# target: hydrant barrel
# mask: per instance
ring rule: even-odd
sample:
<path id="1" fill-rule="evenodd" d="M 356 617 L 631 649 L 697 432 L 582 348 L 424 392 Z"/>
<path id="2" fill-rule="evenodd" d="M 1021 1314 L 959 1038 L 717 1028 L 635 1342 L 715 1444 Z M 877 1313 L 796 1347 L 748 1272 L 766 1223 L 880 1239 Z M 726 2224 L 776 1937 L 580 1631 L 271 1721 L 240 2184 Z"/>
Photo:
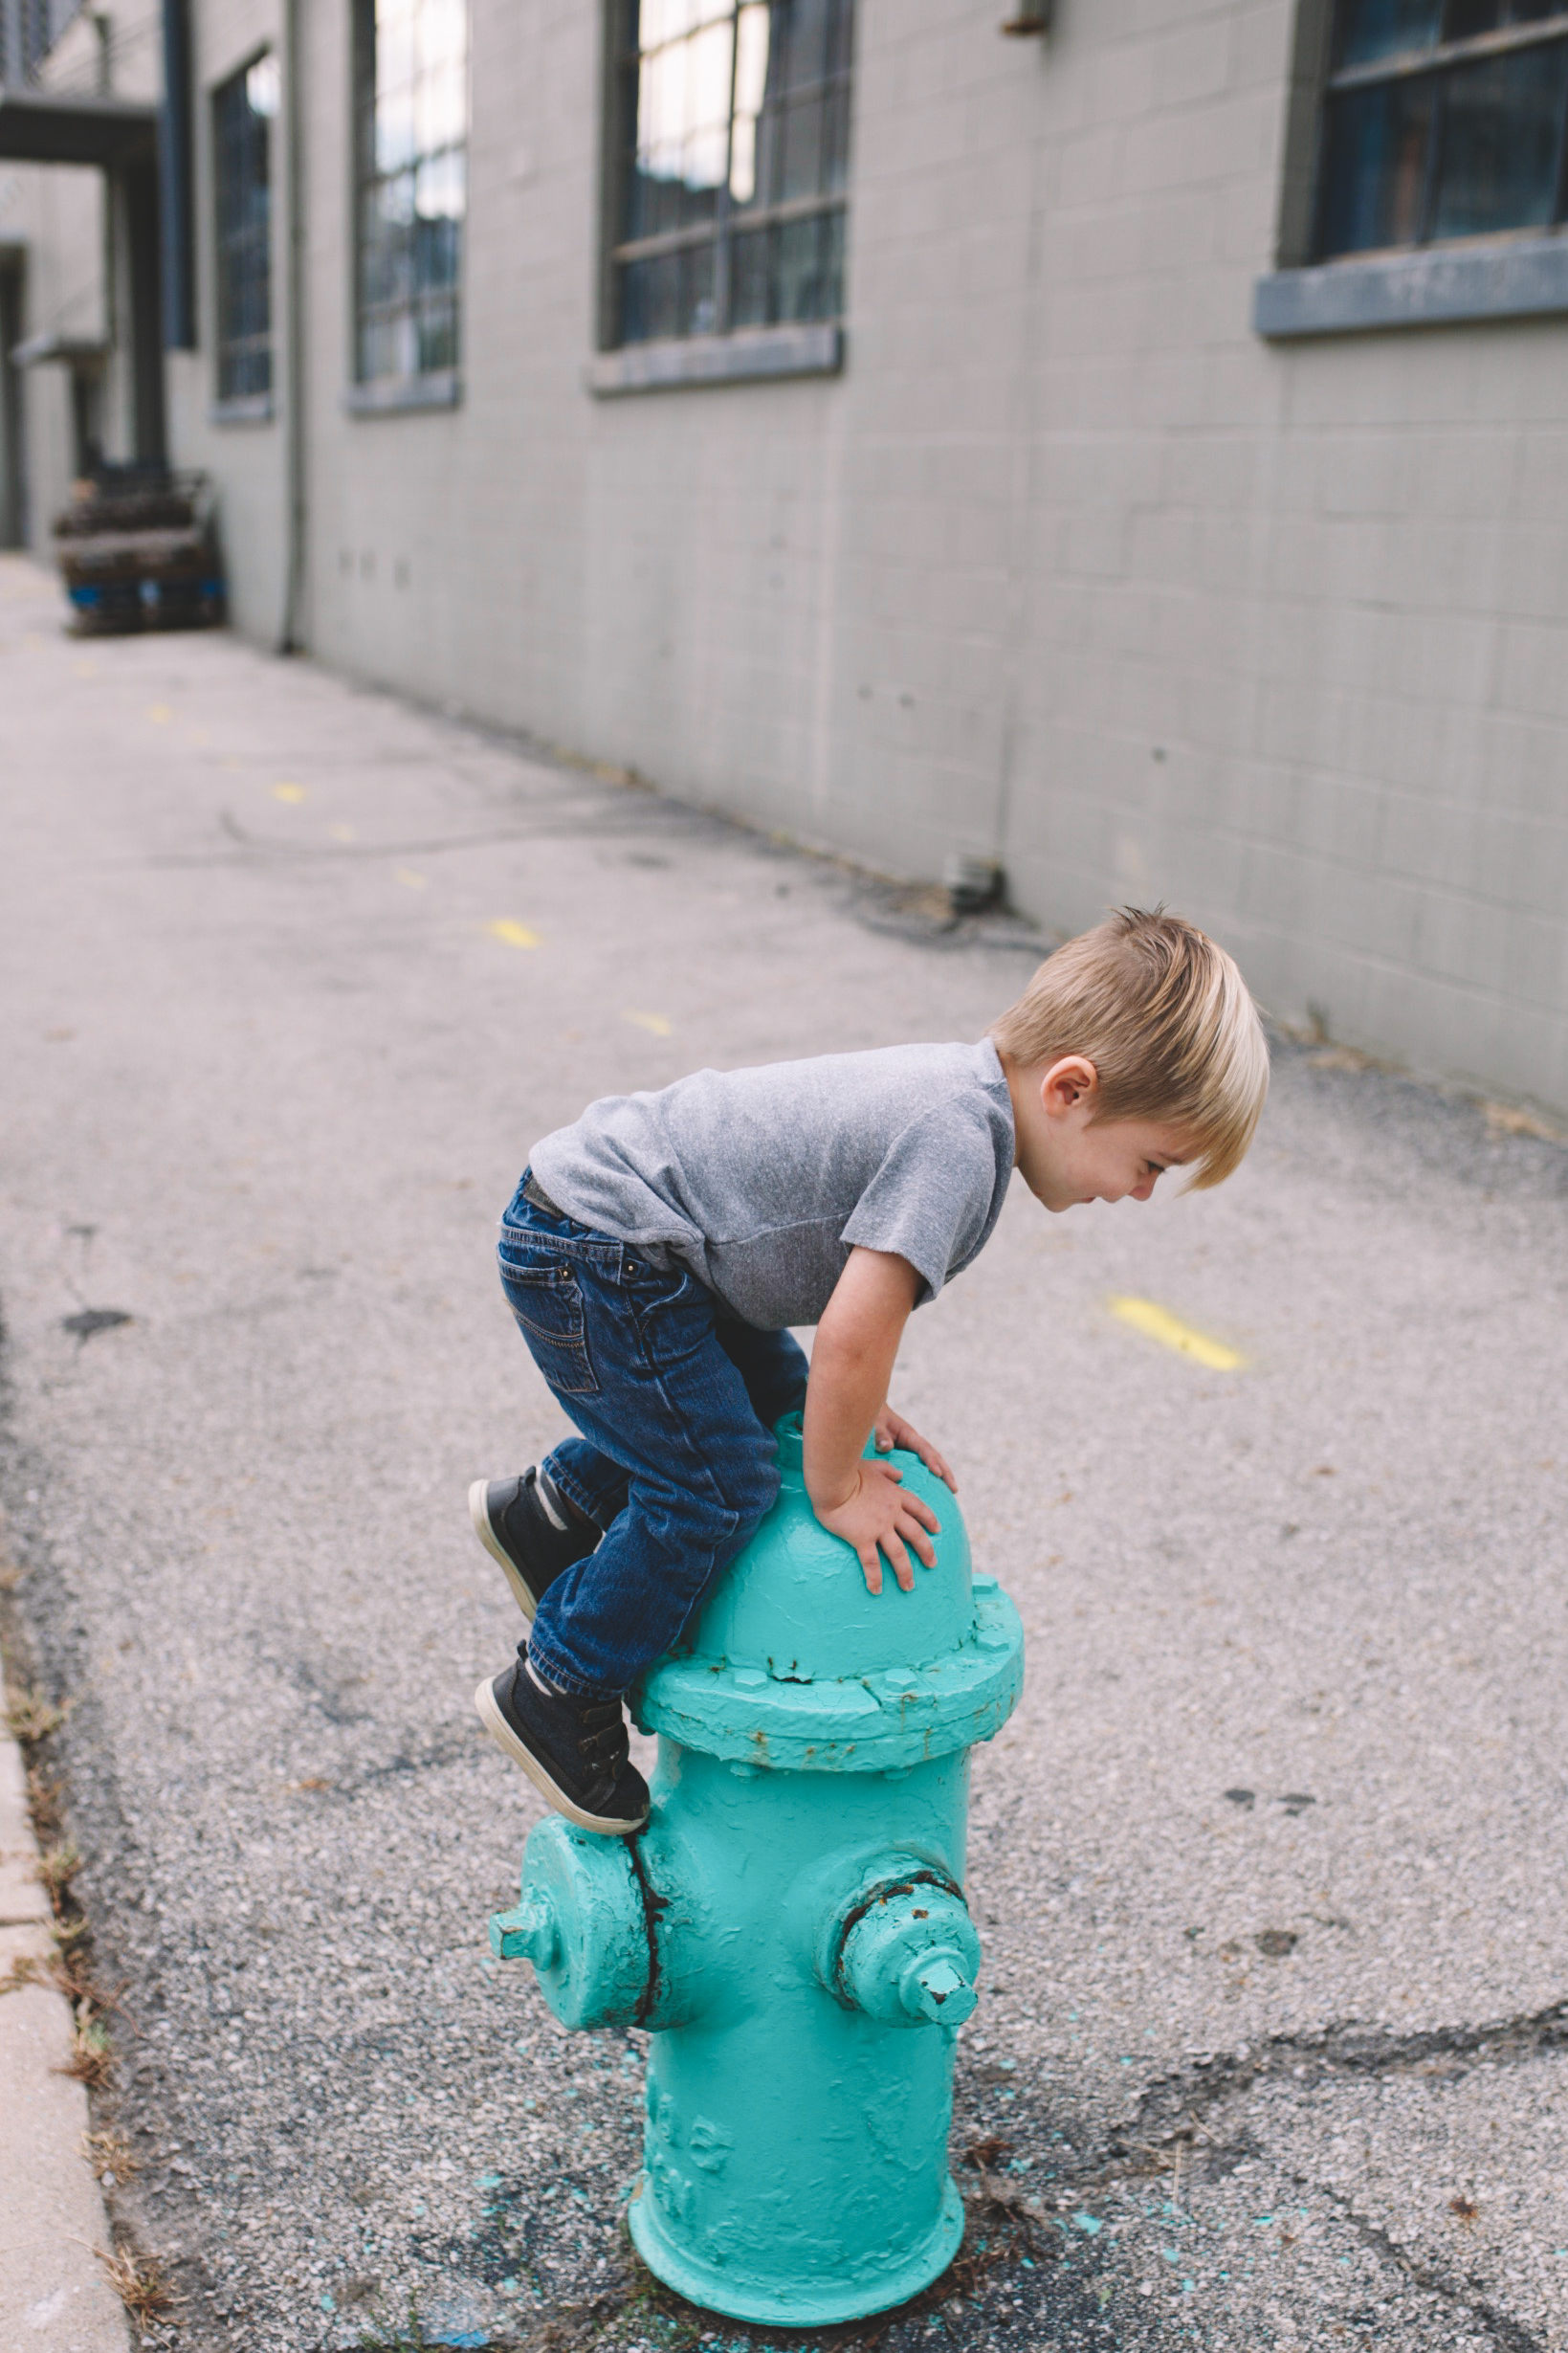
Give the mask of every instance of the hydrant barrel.
<path id="1" fill-rule="evenodd" d="M 660 1736 L 650 1823 L 633 1840 L 595 1839 L 547 1820 L 529 1835 L 519 1909 L 496 1921 L 497 1949 L 534 1959 L 547 2001 L 569 2025 L 631 2021 L 651 2029 L 644 2164 L 628 2209 L 633 2242 L 655 2275 L 694 2301 L 746 2321 L 813 2327 L 860 2317 L 903 2301 L 940 2275 L 962 2238 L 962 2209 L 946 2162 L 955 2034 L 976 2005 L 981 1945 L 963 1898 L 969 1750 L 1004 1724 L 1022 1687 L 1023 1630 L 995 1580 L 972 1576 L 966 1536 L 953 1497 L 912 1454 L 896 1456 L 906 1486 L 931 1503 L 941 1523 L 934 1569 L 917 1564 L 915 1590 L 868 1594 L 851 1550 L 821 1528 L 804 1493 L 798 1416 L 779 1425 L 781 1497 L 751 1543 L 707 1596 L 677 1651 L 651 1670 L 632 1698 L 639 1725 Z"/>

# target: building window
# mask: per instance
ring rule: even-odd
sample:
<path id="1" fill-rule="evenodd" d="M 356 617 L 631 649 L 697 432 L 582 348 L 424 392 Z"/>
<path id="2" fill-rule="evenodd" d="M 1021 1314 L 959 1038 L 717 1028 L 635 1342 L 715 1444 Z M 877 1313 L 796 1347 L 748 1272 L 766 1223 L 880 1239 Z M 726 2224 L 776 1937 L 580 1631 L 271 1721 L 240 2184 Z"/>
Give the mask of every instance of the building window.
<path id="1" fill-rule="evenodd" d="M 272 389 L 271 212 L 271 127 L 277 112 L 279 81 L 276 56 L 268 53 L 216 88 L 212 100 L 215 214 L 217 396 L 222 402 L 268 397 Z"/>
<path id="2" fill-rule="evenodd" d="M 1317 259 L 1551 226 L 1568 212 L 1568 9 L 1561 0 L 1339 0 L 1321 139 L 1314 245 Z"/>
<path id="3" fill-rule="evenodd" d="M 611 132 L 617 168 L 607 341 L 612 344 L 715 335 L 789 322 L 836 320 L 842 313 L 853 0 L 611 0 L 613 41 Z"/>
<path id="4" fill-rule="evenodd" d="M 361 384 L 415 379 L 456 369 L 459 358 L 459 296 L 468 122 L 466 0 L 356 0 L 358 254 L 356 374 Z"/>
<path id="5" fill-rule="evenodd" d="M 0 0 L 0 80 L 33 81 L 42 63 L 82 10 L 83 0 Z"/>

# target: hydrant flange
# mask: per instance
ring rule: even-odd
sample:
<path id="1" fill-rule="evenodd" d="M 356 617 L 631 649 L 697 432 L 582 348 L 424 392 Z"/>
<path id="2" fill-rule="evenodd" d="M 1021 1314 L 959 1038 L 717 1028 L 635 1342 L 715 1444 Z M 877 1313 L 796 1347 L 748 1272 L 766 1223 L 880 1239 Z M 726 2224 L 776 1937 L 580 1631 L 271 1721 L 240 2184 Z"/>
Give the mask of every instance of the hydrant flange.
<path id="1" fill-rule="evenodd" d="M 1014 1606 L 994 1578 L 973 1578 L 973 1625 L 963 1641 L 923 1665 L 837 1678 L 796 1679 L 709 1656 L 669 1658 L 651 1671 L 632 1697 L 637 1726 L 727 1760 L 784 1770 L 882 1771 L 898 1769 L 988 1741 L 1005 1724 L 1022 1692 L 1023 1631 Z"/>

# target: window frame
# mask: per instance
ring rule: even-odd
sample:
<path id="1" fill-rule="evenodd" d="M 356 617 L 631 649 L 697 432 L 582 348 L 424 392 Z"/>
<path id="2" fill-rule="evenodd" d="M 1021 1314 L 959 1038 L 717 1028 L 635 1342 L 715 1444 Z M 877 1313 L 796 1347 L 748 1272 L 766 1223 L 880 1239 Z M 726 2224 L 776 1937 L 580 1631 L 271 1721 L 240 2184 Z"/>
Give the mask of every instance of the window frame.
<path id="1" fill-rule="evenodd" d="M 370 377 L 363 373 L 366 245 L 361 211 L 367 190 L 389 176 L 377 166 L 374 152 L 375 100 L 374 58 L 375 0 L 351 0 L 347 10 L 349 137 L 347 144 L 348 192 L 349 285 L 347 366 L 341 406 L 348 415 L 368 417 L 451 409 L 461 406 L 469 261 L 469 172 L 473 149 L 474 0 L 464 0 L 463 134 L 430 155 L 461 152 L 464 197 L 458 223 L 458 257 L 453 285 L 453 356 L 449 366 Z M 411 157 L 409 168 L 430 158 L 419 151 Z"/>
<path id="2" fill-rule="evenodd" d="M 622 236 L 630 160 L 636 152 L 638 68 L 642 53 L 629 33 L 636 0 L 606 0 L 600 11 L 602 100 L 596 354 L 587 373 L 590 390 L 606 394 L 835 372 L 843 366 L 845 261 L 841 263 L 841 305 L 830 317 L 733 324 L 731 255 L 737 235 L 765 233 L 793 219 L 839 217 L 848 245 L 860 7 L 850 0 L 849 64 L 790 97 L 845 89 L 845 184 L 841 189 L 749 210 L 737 221 L 732 211 L 729 169 L 717 189 L 714 221 L 632 238 Z M 711 331 L 624 341 L 621 332 L 621 271 L 628 263 L 712 244 L 717 319 Z M 735 50 L 732 46 L 729 137 L 733 155 Z M 744 0 L 729 0 L 733 21 Z"/>
<path id="3" fill-rule="evenodd" d="M 276 276 L 276 168 L 279 159 L 276 130 L 281 116 L 281 58 L 275 43 L 267 41 L 257 45 L 207 87 L 207 126 L 210 163 L 209 186 L 212 245 L 212 393 L 209 415 L 217 423 L 266 423 L 274 416 L 277 378 Z M 224 388 L 225 252 L 222 209 L 225 144 L 220 131 L 219 106 L 226 93 L 246 80 L 254 68 L 269 56 L 276 63 L 279 80 L 279 107 L 271 118 L 260 118 L 267 123 L 268 194 L 264 273 L 267 295 L 266 350 L 269 379 L 265 389 L 238 394 Z"/>
<path id="4" fill-rule="evenodd" d="M 1475 241 L 1469 236 L 1438 237 L 1431 233 L 1439 189 L 1447 85 L 1456 69 L 1534 49 L 1568 47 L 1568 0 L 1561 0 L 1554 15 L 1475 35 L 1439 39 L 1427 48 L 1392 53 L 1359 65 L 1342 66 L 1330 55 L 1319 99 L 1310 260 L 1314 264 L 1408 253 L 1455 250 Z M 1330 200 L 1327 169 L 1331 105 L 1336 97 L 1357 91 L 1428 80 L 1434 86 L 1434 116 L 1427 137 L 1417 235 L 1395 245 L 1325 251 L 1325 217 Z M 1478 233 L 1491 237 L 1540 235 L 1562 227 L 1568 215 L 1568 82 L 1566 78 L 1557 127 L 1551 222 Z M 1344 0 L 1330 10 L 1330 39 L 1336 38 Z M 1447 16 L 1452 0 L 1444 0 L 1442 15 Z"/>
<path id="5" fill-rule="evenodd" d="M 1551 227 L 1500 230 L 1470 235 L 1323 256 L 1318 244 L 1331 88 L 1393 78 L 1393 65 L 1416 74 L 1449 71 L 1458 56 L 1540 46 L 1561 39 L 1565 4 L 1552 19 L 1406 53 L 1339 75 L 1335 55 L 1338 12 L 1335 0 L 1297 0 L 1285 104 L 1284 154 L 1273 269 L 1255 280 L 1251 326 L 1270 343 L 1393 329 L 1429 328 L 1568 315 L 1568 221 L 1560 212 L 1568 156 L 1559 154 L 1559 221 Z"/>

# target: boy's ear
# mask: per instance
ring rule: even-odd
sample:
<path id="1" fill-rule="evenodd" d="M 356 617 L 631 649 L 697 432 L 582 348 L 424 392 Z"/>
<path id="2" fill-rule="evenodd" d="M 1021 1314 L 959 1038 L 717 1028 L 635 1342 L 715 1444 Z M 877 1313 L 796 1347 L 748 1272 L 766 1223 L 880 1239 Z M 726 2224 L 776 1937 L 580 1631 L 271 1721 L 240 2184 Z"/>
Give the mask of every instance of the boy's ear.
<path id="1" fill-rule="evenodd" d="M 1098 1091 L 1098 1075 L 1093 1063 L 1082 1055 L 1071 1055 L 1058 1060 L 1048 1069 L 1042 1077 L 1040 1091 L 1042 1106 L 1048 1117 L 1062 1117 L 1081 1105 L 1093 1106 Z"/>

